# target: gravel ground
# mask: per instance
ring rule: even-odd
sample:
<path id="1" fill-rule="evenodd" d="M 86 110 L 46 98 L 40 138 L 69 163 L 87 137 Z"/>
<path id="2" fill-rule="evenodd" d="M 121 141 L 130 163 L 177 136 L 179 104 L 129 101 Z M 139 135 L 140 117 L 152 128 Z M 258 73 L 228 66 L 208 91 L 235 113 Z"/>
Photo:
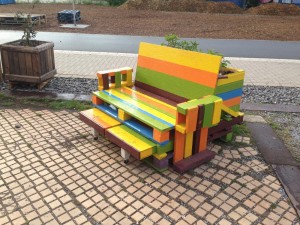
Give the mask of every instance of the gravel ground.
<path id="1" fill-rule="evenodd" d="M 292 87 L 281 87 L 259 86 L 252 86 L 246 85 L 243 89 L 243 94 L 242 101 L 249 103 L 274 104 L 296 105 L 300 105 L 300 95 L 294 93 L 300 93 L 300 88 Z M 55 77 L 43 88 L 42 92 L 67 93 L 88 95 L 97 89 L 97 79 L 73 78 Z M 35 86 L 31 88 L 28 86 L 18 86 L 18 90 L 36 90 Z M 6 85 L 2 85 L 2 88 L 6 88 Z"/>
<path id="2" fill-rule="evenodd" d="M 279 87 L 257 86 L 244 86 L 243 91 L 243 102 L 259 103 L 266 104 L 277 104 L 296 105 L 300 105 L 300 95 L 296 95 L 295 93 L 300 93 L 300 88 L 290 87 Z M 67 78 L 55 78 L 45 89 L 45 91 L 54 91 L 60 93 L 65 93 L 65 90 L 68 90 L 69 93 L 84 94 L 90 94 L 97 89 L 97 79 Z"/>
<path id="3" fill-rule="evenodd" d="M 300 113 L 288 113 L 260 112 L 257 114 L 259 114 L 265 118 L 273 128 L 277 134 L 283 141 L 289 150 L 292 154 L 294 158 L 300 162 L 300 148 L 299 150 L 300 142 Z"/>

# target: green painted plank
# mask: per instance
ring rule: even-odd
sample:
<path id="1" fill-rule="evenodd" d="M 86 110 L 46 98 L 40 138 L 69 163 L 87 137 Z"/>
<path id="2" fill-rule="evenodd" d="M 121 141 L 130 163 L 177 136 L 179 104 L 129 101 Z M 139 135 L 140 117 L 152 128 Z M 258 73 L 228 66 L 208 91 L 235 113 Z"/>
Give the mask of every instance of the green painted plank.
<path id="1" fill-rule="evenodd" d="M 122 77 L 121 79 L 121 73 L 120 72 L 116 72 L 115 75 L 115 87 L 117 88 L 121 87 L 121 81 Z"/>
<path id="2" fill-rule="evenodd" d="M 173 141 L 169 141 L 168 143 L 162 146 L 161 145 L 157 145 L 156 152 L 158 154 L 166 153 L 174 149 L 174 143 Z"/>
<path id="3" fill-rule="evenodd" d="M 143 104 L 153 108 L 154 109 L 171 117 L 172 118 L 176 118 L 176 115 L 170 113 L 165 111 L 160 108 L 156 106 L 151 105 L 151 104 L 146 102 L 142 100 L 137 99 L 139 98 L 134 98 L 135 101 Z M 129 94 L 123 92 L 119 89 L 116 89 L 114 90 L 121 94 L 128 97 L 133 98 L 133 96 Z"/>
<path id="4" fill-rule="evenodd" d="M 240 104 L 235 105 L 230 107 L 229 108 L 235 111 L 240 111 Z"/>
<path id="5" fill-rule="evenodd" d="M 202 127 L 212 127 L 213 125 L 212 126 L 212 121 L 214 110 L 214 102 L 212 102 L 208 104 L 204 104 L 204 114 L 203 123 Z"/>
<path id="6" fill-rule="evenodd" d="M 174 128 L 174 125 L 170 125 L 154 118 L 147 114 L 124 103 L 115 98 L 108 95 L 101 91 L 97 91 L 93 93 L 95 95 L 106 102 L 115 106 L 123 110 L 130 115 L 153 128 L 157 129 L 161 131 L 166 131 Z"/>
<path id="7" fill-rule="evenodd" d="M 226 84 L 219 86 L 216 87 L 214 95 L 215 94 L 219 94 L 231 91 L 232 90 L 238 89 L 243 87 L 243 83 L 244 81 L 242 80 L 240 80 L 238 81 Z"/>
<path id="8" fill-rule="evenodd" d="M 214 93 L 214 88 L 212 88 L 189 81 L 185 80 L 175 77 L 162 73 L 161 73 L 141 67 L 138 66 L 137 69 L 136 76 L 136 80 L 155 87 L 173 94 L 189 99 L 194 99 L 202 97 L 206 95 L 209 95 Z"/>
<path id="9" fill-rule="evenodd" d="M 163 168 L 159 168 L 153 165 L 152 160 L 149 156 L 148 158 L 143 159 L 143 163 L 144 162 L 151 167 L 157 171 L 161 173 L 169 169 L 167 168 L 169 167 Z"/>
<path id="10" fill-rule="evenodd" d="M 183 103 L 178 104 L 177 107 L 178 112 L 182 114 L 186 115 L 187 111 L 187 109 L 197 107 L 199 105 L 203 105 L 210 104 L 210 103 L 220 99 L 221 100 L 223 100 L 219 97 L 214 95 L 210 95 L 210 96 L 205 97 L 201 99 L 196 99 Z"/>

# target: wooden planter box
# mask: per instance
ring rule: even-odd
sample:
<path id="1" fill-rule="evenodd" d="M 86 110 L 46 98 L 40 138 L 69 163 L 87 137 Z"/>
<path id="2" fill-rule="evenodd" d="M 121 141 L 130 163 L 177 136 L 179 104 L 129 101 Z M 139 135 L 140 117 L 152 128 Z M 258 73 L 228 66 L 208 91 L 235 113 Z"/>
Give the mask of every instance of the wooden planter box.
<path id="1" fill-rule="evenodd" d="M 10 82 L 26 82 L 30 83 L 39 84 L 54 77 L 57 72 L 55 68 L 54 55 L 53 49 L 54 45 L 52 42 L 36 41 L 36 47 L 24 46 L 18 44 L 22 41 L 20 40 L 0 45 L 2 64 L 4 79 Z"/>

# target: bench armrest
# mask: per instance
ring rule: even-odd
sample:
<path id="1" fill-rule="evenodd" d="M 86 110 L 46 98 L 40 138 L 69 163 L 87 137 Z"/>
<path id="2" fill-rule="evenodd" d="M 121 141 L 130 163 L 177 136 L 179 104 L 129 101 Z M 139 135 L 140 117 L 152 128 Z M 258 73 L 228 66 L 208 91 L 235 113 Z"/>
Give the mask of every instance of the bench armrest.
<path id="1" fill-rule="evenodd" d="M 200 99 L 194 99 L 177 105 L 176 128 L 180 133 L 186 133 L 193 132 L 198 129 L 202 127 L 208 127 L 206 128 L 212 127 L 218 124 L 221 120 L 222 112 L 228 114 L 233 117 L 243 116 L 243 113 L 235 111 L 224 105 L 222 98 L 214 95 L 210 95 L 204 97 Z"/>
<path id="2" fill-rule="evenodd" d="M 112 88 L 117 88 L 123 86 L 131 87 L 133 84 L 132 79 L 132 75 L 133 69 L 129 67 L 123 67 L 121 68 L 103 71 L 99 71 L 97 72 L 98 82 L 98 91 L 105 90 Z"/>

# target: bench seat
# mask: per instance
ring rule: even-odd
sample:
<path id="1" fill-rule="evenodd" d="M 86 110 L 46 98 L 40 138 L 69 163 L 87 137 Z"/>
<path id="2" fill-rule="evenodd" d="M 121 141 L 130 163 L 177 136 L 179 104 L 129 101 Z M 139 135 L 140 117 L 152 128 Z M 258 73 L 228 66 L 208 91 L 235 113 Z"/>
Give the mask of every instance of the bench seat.
<path id="1" fill-rule="evenodd" d="M 159 100 L 143 94 L 133 89 L 125 87 L 111 89 L 103 91 L 97 91 L 93 93 L 96 96 L 109 104 L 113 105 L 117 108 L 122 109 L 126 113 L 149 126 L 160 131 L 166 131 L 174 129 L 176 121 L 176 107 L 173 106 Z"/>
<path id="2" fill-rule="evenodd" d="M 127 164 L 129 155 L 144 161 L 160 171 L 167 169 L 171 163 L 175 170 L 182 173 L 212 159 L 215 153 L 207 149 L 207 142 L 217 138 L 221 138 L 227 141 L 232 138 L 232 125 L 243 122 L 243 114 L 239 111 L 244 75 L 244 70 L 230 69 L 230 73 L 225 76 L 219 76 L 221 57 L 219 56 L 177 49 L 145 43 L 140 43 L 139 53 L 135 78 L 133 83 L 133 69 L 128 67 L 111 70 L 97 72 L 98 82 L 98 91 L 93 92 L 92 99 L 94 109 L 81 112 L 80 119 L 93 128 L 94 138 L 99 133 L 121 147 L 121 154 Z"/>

